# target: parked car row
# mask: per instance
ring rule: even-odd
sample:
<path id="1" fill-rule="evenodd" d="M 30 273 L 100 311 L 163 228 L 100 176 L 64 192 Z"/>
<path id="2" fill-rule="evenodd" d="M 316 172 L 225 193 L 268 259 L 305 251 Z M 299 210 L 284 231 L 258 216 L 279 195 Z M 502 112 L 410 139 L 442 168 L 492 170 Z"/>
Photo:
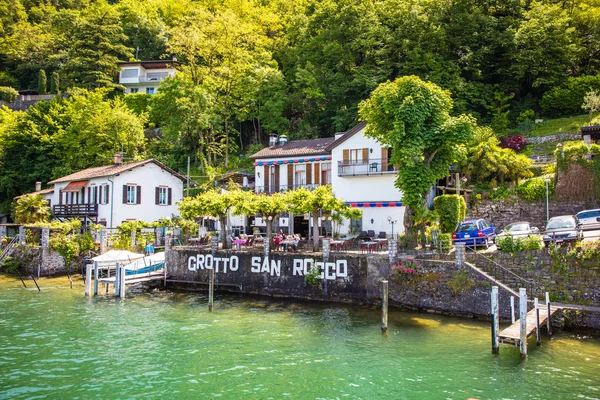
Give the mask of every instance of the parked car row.
<path id="1" fill-rule="evenodd" d="M 550 243 L 574 242 L 583 239 L 583 231 L 587 229 L 596 229 L 600 230 L 600 209 L 582 211 L 574 215 L 566 215 L 553 217 L 548 220 L 544 231 L 541 233 L 539 228 L 531 225 L 528 221 L 522 221 L 516 222 L 506 225 L 500 233 L 497 233 L 495 226 L 482 219 L 478 219 L 466 220 L 459 223 L 453 236 L 453 243 L 464 243 L 468 246 L 483 246 L 487 248 L 499 238 L 510 237 L 516 239 L 524 239 L 536 235 L 541 235 L 541 238 L 546 246 Z"/>

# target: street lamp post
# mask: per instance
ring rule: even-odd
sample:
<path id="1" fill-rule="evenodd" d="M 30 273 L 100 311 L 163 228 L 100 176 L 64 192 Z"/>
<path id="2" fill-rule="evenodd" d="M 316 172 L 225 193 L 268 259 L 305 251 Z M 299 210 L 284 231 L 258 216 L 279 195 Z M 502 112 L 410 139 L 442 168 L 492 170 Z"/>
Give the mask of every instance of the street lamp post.
<path id="1" fill-rule="evenodd" d="M 550 180 L 551 179 L 547 178 L 543 181 L 545 181 L 546 197 L 546 222 L 548 222 L 549 218 L 549 184 Z"/>
<path id="2" fill-rule="evenodd" d="M 391 216 L 388 216 L 387 219 L 390 224 L 391 224 L 392 228 L 392 240 L 394 237 L 394 224 L 398 223 L 397 222 L 397 220 L 393 220 Z"/>

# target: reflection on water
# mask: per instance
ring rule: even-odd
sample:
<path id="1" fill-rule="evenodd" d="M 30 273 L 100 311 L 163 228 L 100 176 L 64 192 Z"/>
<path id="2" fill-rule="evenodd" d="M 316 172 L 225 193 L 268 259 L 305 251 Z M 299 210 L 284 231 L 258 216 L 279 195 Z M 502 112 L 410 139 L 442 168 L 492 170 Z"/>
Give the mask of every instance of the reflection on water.
<path id="1" fill-rule="evenodd" d="M 427 314 L 390 312 L 388 335 L 380 334 L 380 313 L 378 309 L 232 295 L 215 294 L 215 312 L 207 312 L 207 297 L 202 293 L 186 293 L 165 291 L 137 292 L 123 301 L 110 296 L 85 299 L 81 281 L 76 281 L 72 291 L 66 278 L 40 280 L 41 291 L 23 288 L 20 282 L 0 276 L 0 398 L 250 398 L 254 399 L 307 398 L 388 398 L 419 399 L 512 398 L 525 399 L 600 398 L 600 342 L 598 338 L 562 332 L 550 341 L 545 335 L 540 349 L 530 340 L 530 359 L 522 362 L 517 348 L 502 345 L 500 357 L 491 355 L 489 323 Z"/>

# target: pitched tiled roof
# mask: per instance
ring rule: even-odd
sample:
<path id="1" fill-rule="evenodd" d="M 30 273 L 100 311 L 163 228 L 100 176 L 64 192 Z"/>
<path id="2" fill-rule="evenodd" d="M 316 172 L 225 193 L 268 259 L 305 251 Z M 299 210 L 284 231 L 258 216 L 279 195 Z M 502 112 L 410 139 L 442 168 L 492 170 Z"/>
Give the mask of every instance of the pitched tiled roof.
<path id="1" fill-rule="evenodd" d="M 290 141 L 283 145 L 279 145 L 265 148 L 249 157 L 255 159 L 261 158 L 274 157 L 296 156 L 307 155 L 318 155 L 329 154 L 327 147 L 336 140 L 333 136 L 329 138 L 326 138 Z"/>
<path id="2" fill-rule="evenodd" d="M 112 164 L 112 165 L 90 168 L 50 181 L 48 184 L 54 184 L 64 182 L 87 180 L 100 177 L 113 176 L 134 168 L 142 166 L 149 163 L 153 163 L 185 182 L 187 178 L 171 169 L 162 163 L 155 159 L 146 160 L 116 165 Z"/>
<path id="3" fill-rule="evenodd" d="M 28 193 L 18 196 L 17 196 L 13 199 L 19 199 L 26 196 L 33 195 L 40 195 L 49 194 L 54 192 L 54 188 L 50 188 L 46 189 L 43 189 L 39 191 Z"/>
<path id="4" fill-rule="evenodd" d="M 364 128 L 366 127 L 367 123 L 366 121 L 363 121 L 346 132 L 339 138 L 332 143 L 327 147 L 327 150 L 330 151 L 339 145 L 347 140 L 355 134 L 359 132 Z"/>

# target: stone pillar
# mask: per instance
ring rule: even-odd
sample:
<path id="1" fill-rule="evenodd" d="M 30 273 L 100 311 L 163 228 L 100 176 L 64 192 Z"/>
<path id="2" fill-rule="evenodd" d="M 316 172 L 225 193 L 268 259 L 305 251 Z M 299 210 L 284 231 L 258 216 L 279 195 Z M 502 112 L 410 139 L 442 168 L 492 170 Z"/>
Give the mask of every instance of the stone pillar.
<path id="1" fill-rule="evenodd" d="M 322 242 L 323 254 L 323 261 L 326 262 L 329 260 L 330 252 L 330 239 L 328 238 L 323 238 Z"/>
<path id="2" fill-rule="evenodd" d="M 24 226 L 20 226 L 19 229 L 19 241 L 18 239 L 19 244 L 24 245 L 26 244 L 26 239 L 25 228 Z"/>
<path id="3" fill-rule="evenodd" d="M 218 250 L 218 239 L 216 235 L 211 235 L 211 252 L 213 256 L 215 255 L 217 250 Z"/>
<path id="4" fill-rule="evenodd" d="M 388 253 L 390 267 L 394 263 L 397 257 L 398 251 L 398 239 L 396 239 L 390 238 L 392 239 L 388 239 Z"/>
<path id="5" fill-rule="evenodd" d="M 456 265 L 461 268 L 464 264 L 465 260 L 465 243 L 456 243 L 455 245 L 455 249 Z"/>
<path id="6" fill-rule="evenodd" d="M 588 149 L 591 145 L 591 135 L 587 134 L 588 135 L 583 135 L 583 139 L 584 143 L 588 146 Z"/>
<path id="7" fill-rule="evenodd" d="M 100 238 L 101 236 L 100 243 L 100 252 L 101 254 L 105 253 L 108 249 L 107 250 L 108 238 L 108 230 L 105 228 L 101 228 L 100 233 Z"/>
<path id="8" fill-rule="evenodd" d="M 1 226 L 0 227 L 0 239 L 7 236 L 7 227 L 3 225 Z"/>
<path id="9" fill-rule="evenodd" d="M 131 233 L 131 245 L 132 249 L 135 249 L 136 243 L 136 238 L 137 232 L 134 228 Z"/>
<path id="10" fill-rule="evenodd" d="M 49 243 L 50 229 L 48 228 L 42 228 L 41 235 L 41 241 L 42 253 L 45 257 L 48 253 L 49 247 Z"/>
<path id="11" fill-rule="evenodd" d="M 163 229 L 160 227 L 156 228 L 155 229 L 156 244 L 159 245 L 162 243 L 162 233 Z"/>
<path id="12" fill-rule="evenodd" d="M 263 242 L 264 246 L 264 257 L 268 258 L 269 257 L 270 249 L 270 238 L 269 238 L 265 235 Z"/>

